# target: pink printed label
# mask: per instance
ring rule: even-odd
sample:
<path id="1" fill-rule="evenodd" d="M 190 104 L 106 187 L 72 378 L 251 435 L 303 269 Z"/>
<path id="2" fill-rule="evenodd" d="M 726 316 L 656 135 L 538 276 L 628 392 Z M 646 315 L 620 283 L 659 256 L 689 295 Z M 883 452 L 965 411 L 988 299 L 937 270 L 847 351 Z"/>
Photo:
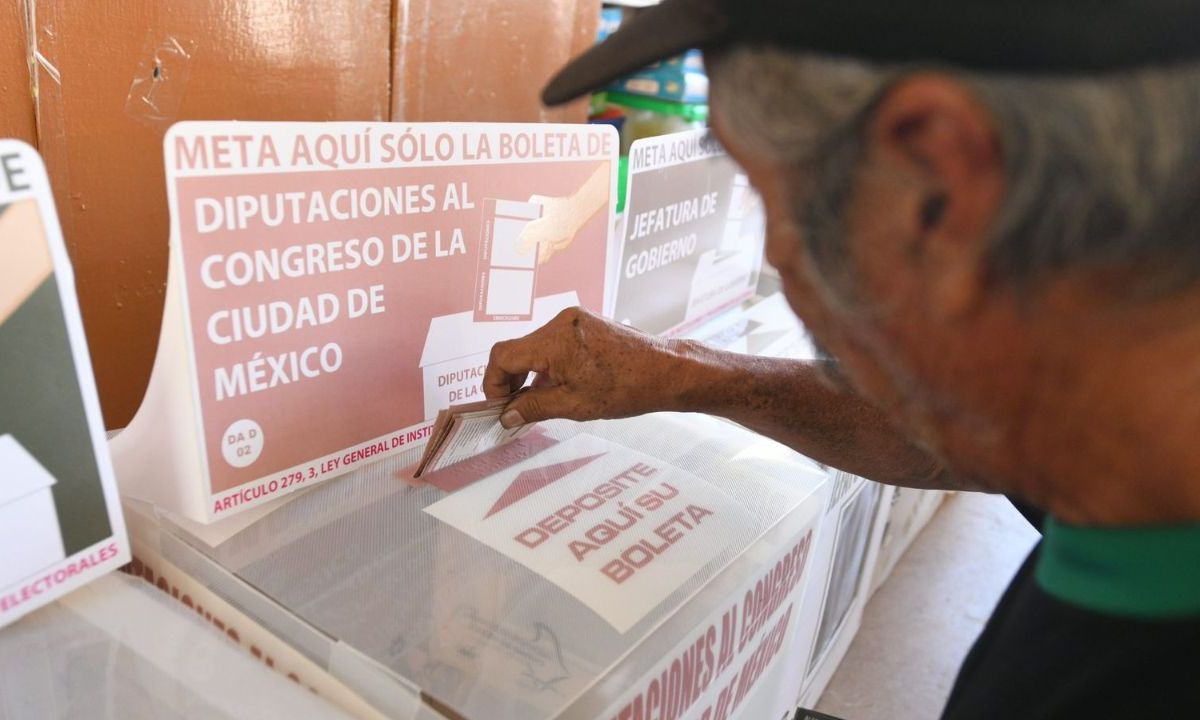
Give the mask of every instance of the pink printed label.
<path id="1" fill-rule="evenodd" d="M 688 472 L 653 457 L 584 433 L 553 445 L 505 469 L 493 471 L 425 508 L 426 512 L 536 572 L 583 603 L 624 634 L 703 567 L 726 550 L 740 528 L 753 524 L 745 509 L 723 491 Z"/>
<path id="2" fill-rule="evenodd" d="M 188 321 L 213 517 L 333 475 L 428 439 L 428 420 L 446 405 L 481 399 L 480 381 L 492 343 L 527 333 L 573 304 L 602 309 L 610 211 L 608 194 L 592 207 L 569 206 L 581 187 L 614 169 L 615 140 L 609 133 L 581 126 L 228 123 L 185 123 L 167 137 L 168 174 L 172 183 L 173 247 L 182 261 Z M 505 260 L 504 271 L 524 264 L 528 287 L 507 277 L 496 280 L 520 297 L 499 298 L 493 307 L 525 311 L 480 313 L 478 273 L 494 255 Z M 569 243 L 539 265 L 536 236 L 566 215 L 541 216 L 544 205 L 572 209 Z M 496 206 L 527 214 L 504 226 L 504 245 L 482 259 L 480 243 L 497 221 Z"/>

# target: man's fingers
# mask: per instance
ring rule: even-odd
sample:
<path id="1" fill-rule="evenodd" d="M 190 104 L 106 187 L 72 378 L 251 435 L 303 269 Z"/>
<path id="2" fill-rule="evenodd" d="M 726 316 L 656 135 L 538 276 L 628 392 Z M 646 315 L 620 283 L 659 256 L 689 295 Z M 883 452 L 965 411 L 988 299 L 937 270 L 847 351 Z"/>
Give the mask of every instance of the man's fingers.
<path id="1" fill-rule="evenodd" d="M 485 396 L 490 399 L 506 396 L 514 392 L 513 386 L 519 379 L 521 383 L 531 369 L 532 359 L 529 348 L 520 339 L 496 343 L 492 348 L 482 383 Z"/>
<path id="2" fill-rule="evenodd" d="M 517 373 L 510 376 L 509 384 L 510 394 L 515 393 L 523 388 L 531 373 Z"/>
<path id="3" fill-rule="evenodd" d="M 527 390 L 514 398 L 506 407 L 501 417 L 501 425 L 510 429 L 534 422 L 555 418 L 584 419 L 581 415 L 577 397 L 564 386 L 552 386 Z"/>
<path id="4" fill-rule="evenodd" d="M 522 338 L 497 343 L 493 346 L 485 372 L 482 384 L 485 395 L 489 399 L 507 396 L 522 386 L 529 372 L 544 372 L 549 366 L 544 354 L 545 349 L 538 330 Z"/>

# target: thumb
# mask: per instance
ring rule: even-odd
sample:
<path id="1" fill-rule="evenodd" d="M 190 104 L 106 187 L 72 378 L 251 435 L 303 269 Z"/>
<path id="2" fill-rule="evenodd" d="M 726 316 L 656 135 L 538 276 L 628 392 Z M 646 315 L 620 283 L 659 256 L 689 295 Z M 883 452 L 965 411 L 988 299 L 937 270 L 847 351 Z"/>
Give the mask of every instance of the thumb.
<path id="1" fill-rule="evenodd" d="M 506 406 L 500 420 L 503 427 L 511 429 L 530 423 L 557 418 L 570 417 L 575 404 L 568 389 L 563 385 L 528 389 L 521 392 Z"/>

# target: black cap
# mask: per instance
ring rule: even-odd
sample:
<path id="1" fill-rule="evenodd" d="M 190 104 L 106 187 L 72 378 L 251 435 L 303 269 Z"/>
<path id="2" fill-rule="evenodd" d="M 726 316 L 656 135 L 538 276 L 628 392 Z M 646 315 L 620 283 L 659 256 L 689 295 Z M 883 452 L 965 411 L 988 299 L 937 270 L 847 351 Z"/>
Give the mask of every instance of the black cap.
<path id="1" fill-rule="evenodd" d="M 881 62 L 925 61 L 982 70 L 1063 74 L 1097 73 L 1179 62 L 1200 56 L 1200 0 L 666 0 L 637 14 L 609 38 L 569 63 L 542 91 L 546 105 L 558 105 L 603 87 L 622 76 L 692 48 L 705 50 L 741 44 L 774 46 Z"/>

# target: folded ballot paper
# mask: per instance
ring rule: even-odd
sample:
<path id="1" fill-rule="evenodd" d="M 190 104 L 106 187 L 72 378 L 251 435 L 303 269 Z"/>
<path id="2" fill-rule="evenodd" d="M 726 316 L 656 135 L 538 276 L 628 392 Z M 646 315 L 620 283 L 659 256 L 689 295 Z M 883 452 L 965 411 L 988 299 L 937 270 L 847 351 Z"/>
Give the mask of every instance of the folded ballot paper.
<path id="1" fill-rule="evenodd" d="M 527 425 L 511 429 L 504 428 L 499 421 L 510 398 L 506 397 L 451 406 L 439 412 L 431 432 L 431 437 L 414 474 L 416 478 L 447 468 L 497 448 L 520 436 L 533 426 Z"/>

